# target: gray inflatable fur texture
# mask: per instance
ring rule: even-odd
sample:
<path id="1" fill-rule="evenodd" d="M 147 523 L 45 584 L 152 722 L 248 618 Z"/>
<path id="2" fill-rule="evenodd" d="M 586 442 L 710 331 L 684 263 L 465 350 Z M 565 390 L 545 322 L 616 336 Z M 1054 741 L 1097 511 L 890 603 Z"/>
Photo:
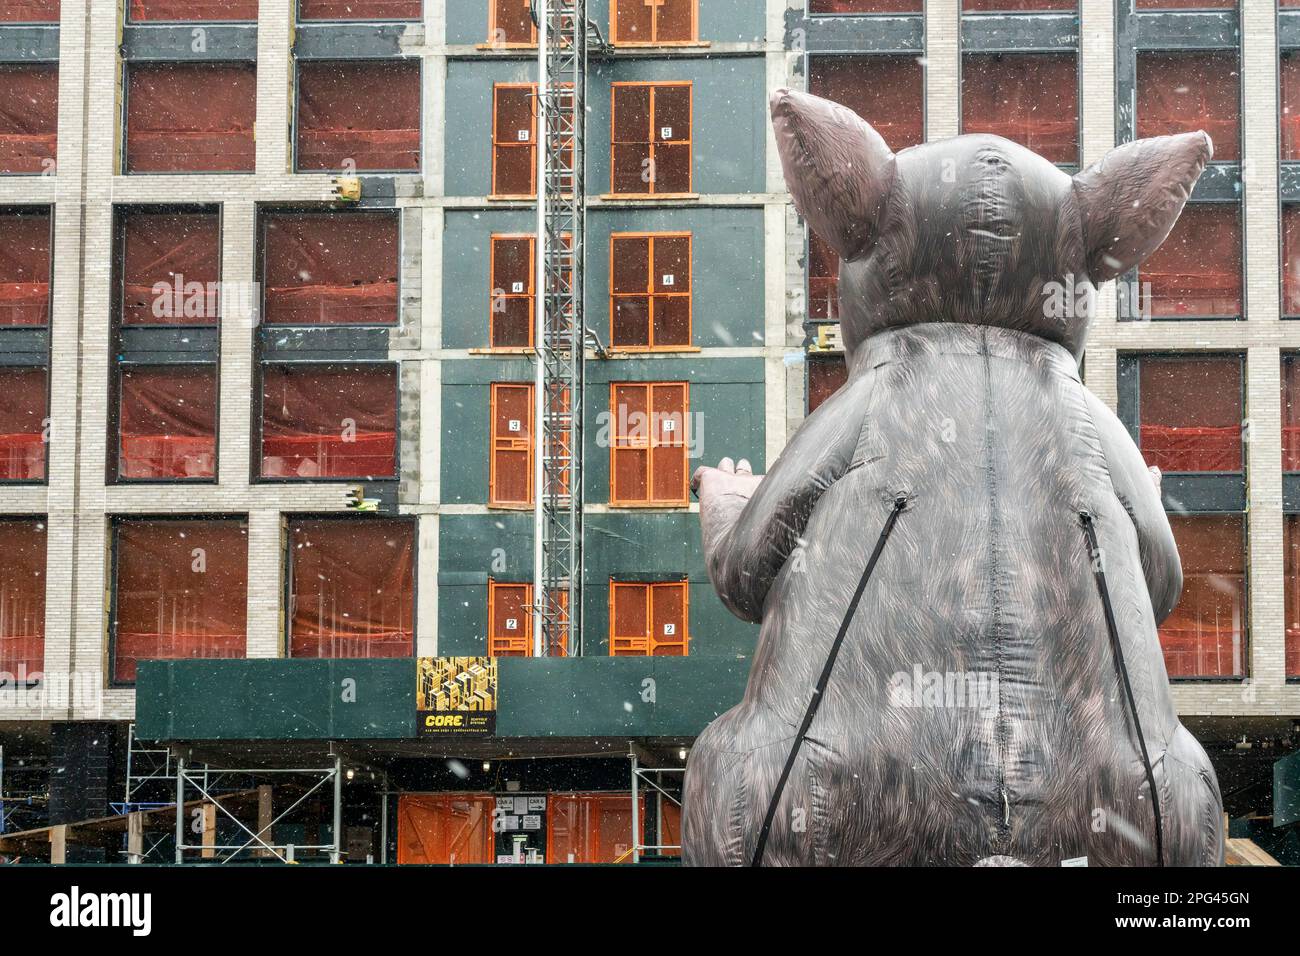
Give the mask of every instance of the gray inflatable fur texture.
<path id="1" fill-rule="evenodd" d="M 897 500 L 903 503 L 842 642 L 832 675 L 779 798 L 762 860 L 765 865 L 1056 865 L 1081 858 L 1098 865 L 1222 865 L 1221 794 L 1207 754 L 1176 718 L 1156 629 L 1179 598 L 1183 574 L 1157 482 L 1117 417 L 1080 382 L 1079 368 L 1096 285 L 1128 273 L 1165 240 L 1213 150 L 1202 132 L 1132 141 L 1073 177 L 1027 149 L 994 135 L 965 135 L 892 153 L 874 129 L 844 106 L 782 89 L 770 103 L 787 185 L 803 218 L 838 254 L 841 329 L 850 371 L 848 382 L 807 418 L 764 478 L 729 460 L 696 473 L 706 563 L 716 591 L 732 613 L 762 626 L 744 700 L 710 724 L 692 748 L 686 772 L 682 840 L 687 865 L 747 865 L 753 860 L 769 804 L 850 601 Z M 1159 800 L 1164 845 L 1158 861 L 1152 796 L 1095 569 L 1102 569 Z M 1099 543 L 1095 556 L 1085 535 L 1085 512 Z"/>

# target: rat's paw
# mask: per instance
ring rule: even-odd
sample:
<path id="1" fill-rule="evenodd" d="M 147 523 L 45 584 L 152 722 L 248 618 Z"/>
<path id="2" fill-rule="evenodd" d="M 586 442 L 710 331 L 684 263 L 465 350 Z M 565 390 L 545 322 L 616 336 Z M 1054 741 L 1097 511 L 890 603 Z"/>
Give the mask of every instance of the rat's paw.
<path id="1" fill-rule="evenodd" d="M 744 458 L 735 463 L 730 457 L 721 459 L 717 467 L 701 466 L 694 473 L 691 480 L 691 489 L 702 499 L 722 494 L 733 494 L 746 498 L 750 498 L 763 476 L 753 476 L 751 463 Z"/>

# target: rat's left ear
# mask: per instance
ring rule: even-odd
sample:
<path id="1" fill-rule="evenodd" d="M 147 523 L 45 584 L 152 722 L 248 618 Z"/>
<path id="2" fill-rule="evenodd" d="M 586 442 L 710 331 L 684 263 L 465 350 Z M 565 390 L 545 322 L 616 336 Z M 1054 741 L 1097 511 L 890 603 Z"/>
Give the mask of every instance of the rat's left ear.
<path id="1" fill-rule="evenodd" d="M 1158 248 L 1171 231 L 1195 183 L 1214 151 L 1208 134 L 1197 132 L 1140 139 L 1112 149 L 1097 163 L 1073 177 L 1073 190 L 1080 212 L 1088 258 L 1087 269 L 1092 282 L 1101 283 L 1129 271 Z"/>
<path id="2" fill-rule="evenodd" d="M 878 132 L 849 108 L 814 95 L 779 88 L 771 97 L 770 105 L 776 140 L 785 178 L 796 208 L 812 228 L 846 261 L 867 253 L 876 240 L 879 221 L 895 175 L 895 156 Z"/>

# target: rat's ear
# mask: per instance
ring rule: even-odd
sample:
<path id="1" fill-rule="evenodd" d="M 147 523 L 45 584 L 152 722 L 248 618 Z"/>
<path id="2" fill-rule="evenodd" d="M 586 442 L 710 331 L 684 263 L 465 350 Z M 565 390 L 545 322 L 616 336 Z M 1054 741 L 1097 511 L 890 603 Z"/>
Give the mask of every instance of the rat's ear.
<path id="1" fill-rule="evenodd" d="M 1097 163 L 1073 177 L 1073 187 L 1080 214 L 1087 255 L 1087 273 L 1095 283 L 1103 282 L 1129 271 L 1158 248 L 1167 237 L 1213 151 L 1209 135 L 1197 132 L 1140 139 L 1112 149 Z"/>
<path id="2" fill-rule="evenodd" d="M 850 260 L 867 251 L 876 239 L 878 222 L 895 175 L 895 157 L 878 133 L 850 109 L 817 96 L 778 88 L 771 97 L 770 105 L 776 140 L 785 179 L 799 213 L 842 259 Z"/>

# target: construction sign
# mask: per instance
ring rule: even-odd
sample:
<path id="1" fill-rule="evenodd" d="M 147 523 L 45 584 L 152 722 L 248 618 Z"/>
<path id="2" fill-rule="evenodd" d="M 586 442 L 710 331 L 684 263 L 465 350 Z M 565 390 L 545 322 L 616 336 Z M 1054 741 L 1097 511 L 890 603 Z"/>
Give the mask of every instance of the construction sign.
<path id="1" fill-rule="evenodd" d="M 419 736 L 458 734 L 489 735 L 495 733 L 497 702 L 498 661 L 491 657 L 465 657 L 435 658 L 417 658 L 416 708 Z"/>

